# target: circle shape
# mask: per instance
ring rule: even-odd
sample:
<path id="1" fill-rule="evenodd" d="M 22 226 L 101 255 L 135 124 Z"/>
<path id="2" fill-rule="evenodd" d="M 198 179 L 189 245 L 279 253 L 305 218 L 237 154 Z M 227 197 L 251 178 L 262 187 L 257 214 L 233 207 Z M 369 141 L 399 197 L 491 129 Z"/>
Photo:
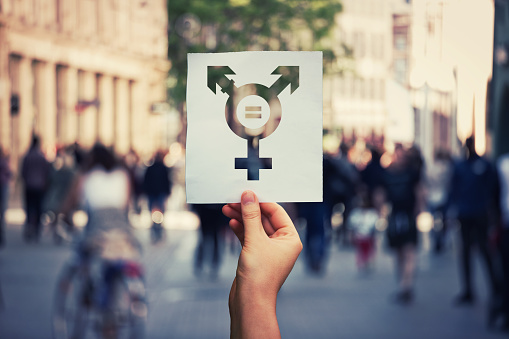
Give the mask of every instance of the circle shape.
<path id="1" fill-rule="evenodd" d="M 241 99 L 237 106 L 236 113 L 237 118 L 241 125 L 249 129 L 257 129 L 262 127 L 269 121 L 270 115 L 270 105 L 265 99 L 260 96 L 256 95 L 249 95 Z"/>

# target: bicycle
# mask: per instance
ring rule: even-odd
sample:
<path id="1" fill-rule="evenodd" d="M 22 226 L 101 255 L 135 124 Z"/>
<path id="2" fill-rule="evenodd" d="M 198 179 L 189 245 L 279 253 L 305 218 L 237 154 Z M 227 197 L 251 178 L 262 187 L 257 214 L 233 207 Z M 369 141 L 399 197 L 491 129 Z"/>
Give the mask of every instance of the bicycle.
<path id="1" fill-rule="evenodd" d="M 58 281 L 56 290 L 52 317 L 53 335 L 54 339 L 83 339 L 92 338 L 117 339 L 121 338 L 138 339 L 143 338 L 148 309 L 147 305 L 141 264 L 125 256 L 126 247 L 117 241 L 113 244 L 107 244 L 111 241 L 107 234 L 99 256 L 96 249 L 81 252 L 77 263 L 66 265 Z"/>

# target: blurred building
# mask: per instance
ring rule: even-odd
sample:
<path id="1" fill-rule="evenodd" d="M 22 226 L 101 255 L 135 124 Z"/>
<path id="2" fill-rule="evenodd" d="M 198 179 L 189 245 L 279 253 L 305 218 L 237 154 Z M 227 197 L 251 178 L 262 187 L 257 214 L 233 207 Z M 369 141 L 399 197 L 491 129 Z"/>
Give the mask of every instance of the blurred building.
<path id="1" fill-rule="evenodd" d="M 495 6 L 494 37 L 493 72 L 490 90 L 491 97 L 489 114 L 490 122 L 490 129 L 493 134 L 493 154 L 498 157 L 503 154 L 509 153 L 509 135 L 508 131 L 509 121 L 509 29 L 509 0 L 497 0 L 493 2 Z"/>
<path id="2" fill-rule="evenodd" d="M 345 58 L 340 58 L 336 71 L 324 76 L 324 127 L 347 140 L 363 139 L 368 141 L 415 143 L 420 147 L 427 162 L 432 163 L 435 152 L 444 149 L 458 155 L 463 141 L 473 133 L 476 137 L 476 147 L 480 155 L 490 151 L 490 131 L 487 127 L 487 86 L 491 76 L 493 45 L 494 0 L 343 0 L 344 10 L 338 17 L 334 40 L 337 45 L 344 43 L 352 49 L 354 58 L 345 64 Z M 500 111 L 505 104 L 494 104 L 494 114 L 501 117 Z M 497 44 L 506 45 L 505 34 L 500 33 Z M 506 66 L 497 66 L 497 71 L 503 75 Z M 504 97 L 499 90 L 498 98 Z M 505 5 L 504 0 L 496 2 Z"/>
<path id="3" fill-rule="evenodd" d="M 392 76 L 394 80 L 403 86 L 408 88 L 409 85 L 411 53 L 411 38 L 412 18 L 411 7 L 406 1 L 392 2 L 392 65 Z"/>
<path id="4" fill-rule="evenodd" d="M 392 30 L 391 43 L 391 61 L 390 68 L 391 72 L 386 82 L 386 102 L 387 116 L 385 128 L 385 138 L 388 142 L 410 144 L 415 141 L 418 136 L 417 130 L 418 122 L 415 118 L 415 112 L 411 104 L 410 79 L 410 71 L 412 64 L 412 25 L 413 21 L 412 12 L 412 8 L 408 1 L 399 0 L 390 1 L 390 22 Z"/>
<path id="5" fill-rule="evenodd" d="M 456 132 L 456 108 L 455 101 L 456 89 L 455 66 L 448 56 L 449 51 L 447 44 L 449 36 L 447 21 L 451 19 L 447 17 L 448 11 L 447 4 L 442 0 L 414 0 L 412 4 L 411 14 L 412 16 L 411 37 L 413 43 L 410 49 L 411 59 L 411 75 L 409 79 L 409 85 L 412 95 L 412 104 L 415 115 L 415 142 L 421 148 L 424 158 L 428 164 L 433 161 L 435 153 L 439 150 L 451 151 L 455 147 L 453 143 L 457 141 Z"/>
<path id="6" fill-rule="evenodd" d="M 325 76 L 324 97 L 324 119 L 325 129 L 334 130 L 345 139 L 354 139 L 358 137 L 369 140 L 381 140 L 384 134 L 387 113 L 386 104 L 386 81 L 390 76 L 392 31 L 390 16 L 390 0 L 343 0 L 343 12 L 337 16 L 337 25 L 334 35 L 335 42 L 346 44 L 353 52 L 353 62 L 346 65 L 342 64 L 337 67 L 340 71 Z M 344 63 L 345 59 L 340 57 L 339 62 Z"/>
<path id="7" fill-rule="evenodd" d="M 420 146 L 428 163 L 432 161 L 434 153 L 439 149 L 445 149 L 457 155 L 462 142 L 471 135 L 476 135 L 476 149 L 481 155 L 490 150 L 490 143 L 486 122 L 488 83 L 491 76 L 493 41 L 493 20 L 494 12 L 492 0 L 412 0 L 412 34 L 410 87 L 412 92 L 412 101 L 416 116 L 416 141 Z"/>
<path id="8" fill-rule="evenodd" d="M 8 149 L 15 163 L 28 147 L 32 133 L 40 134 L 44 150 L 50 155 L 58 146 L 77 142 L 86 148 L 99 141 L 112 146 L 120 153 L 125 153 L 131 148 L 139 152 L 151 152 L 166 143 L 164 116 L 152 111 L 153 104 L 166 101 L 166 78 L 170 66 L 167 60 L 167 23 L 166 0 L 143 1 L 99 0 L 0 0 L 0 145 Z"/>

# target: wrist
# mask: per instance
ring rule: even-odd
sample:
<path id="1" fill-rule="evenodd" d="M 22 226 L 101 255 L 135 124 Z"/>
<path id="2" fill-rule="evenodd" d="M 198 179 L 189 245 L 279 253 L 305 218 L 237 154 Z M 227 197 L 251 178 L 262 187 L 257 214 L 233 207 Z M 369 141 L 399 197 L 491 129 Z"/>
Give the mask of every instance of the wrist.
<path id="1" fill-rule="evenodd" d="M 268 293 L 264 290 L 255 287 L 250 284 L 242 284 L 237 280 L 235 289 L 230 297 L 230 303 L 229 303 L 231 322 L 231 338 L 240 338 L 244 339 L 257 338 L 280 338 L 279 326 L 278 326 L 276 313 L 277 293 Z"/>
<path id="2" fill-rule="evenodd" d="M 269 308 L 271 307 L 275 309 L 276 308 L 278 289 L 270 284 L 266 282 L 262 281 L 255 281 L 255 279 L 243 279 L 237 275 L 236 284 L 236 298 L 246 304 L 260 307 Z"/>
<path id="3" fill-rule="evenodd" d="M 275 302 L 267 298 L 257 298 L 254 294 L 244 293 L 236 293 L 235 299 L 230 306 L 231 328 L 231 338 L 240 339 L 255 339 L 259 338 L 276 339 L 281 339 L 277 318 Z"/>

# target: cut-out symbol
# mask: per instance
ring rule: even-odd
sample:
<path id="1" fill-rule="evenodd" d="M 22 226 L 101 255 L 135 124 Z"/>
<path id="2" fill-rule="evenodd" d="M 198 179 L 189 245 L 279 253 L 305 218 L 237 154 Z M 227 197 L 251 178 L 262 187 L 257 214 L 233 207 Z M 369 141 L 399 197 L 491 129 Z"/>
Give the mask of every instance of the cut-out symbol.
<path id="1" fill-rule="evenodd" d="M 279 124 L 280 120 L 274 118 L 274 111 L 282 106 L 278 97 L 281 92 L 290 85 L 291 95 L 299 86 L 299 66 L 278 66 L 271 74 L 281 76 L 269 87 L 254 83 L 237 87 L 234 81 L 227 78 L 226 75 L 236 75 L 229 66 L 208 66 L 207 75 L 207 84 L 210 90 L 217 94 L 217 84 L 221 88 L 221 92 L 227 93 L 229 97 L 226 103 L 226 120 L 230 128 L 234 133 L 248 141 L 247 158 L 235 158 L 235 169 L 247 169 L 247 180 L 259 180 L 259 170 L 264 169 L 272 169 L 272 158 L 259 158 L 259 140 L 270 135 Z M 272 131 L 268 131 L 266 127 L 271 118 L 277 124 Z M 238 101 L 237 106 L 233 105 L 235 97 Z M 253 95 L 252 88 L 256 89 Z M 231 119 L 234 115 L 237 119 Z"/>

